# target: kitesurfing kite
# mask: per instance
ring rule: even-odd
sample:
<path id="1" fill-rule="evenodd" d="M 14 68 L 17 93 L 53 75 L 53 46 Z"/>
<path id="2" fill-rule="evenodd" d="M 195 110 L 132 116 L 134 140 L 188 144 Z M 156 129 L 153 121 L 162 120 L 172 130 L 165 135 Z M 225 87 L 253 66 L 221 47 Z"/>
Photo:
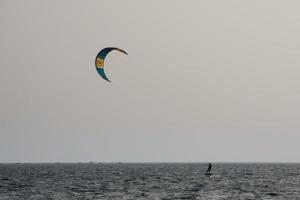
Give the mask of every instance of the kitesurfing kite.
<path id="1" fill-rule="evenodd" d="M 95 61 L 95 63 L 96 69 L 98 73 L 101 77 L 107 81 L 109 81 L 110 83 L 110 81 L 107 77 L 104 70 L 104 62 L 105 58 L 109 52 L 113 51 L 111 50 L 116 50 L 121 52 L 127 55 L 128 55 L 127 52 L 119 48 L 113 47 L 109 47 L 102 49 L 97 55 Z"/>

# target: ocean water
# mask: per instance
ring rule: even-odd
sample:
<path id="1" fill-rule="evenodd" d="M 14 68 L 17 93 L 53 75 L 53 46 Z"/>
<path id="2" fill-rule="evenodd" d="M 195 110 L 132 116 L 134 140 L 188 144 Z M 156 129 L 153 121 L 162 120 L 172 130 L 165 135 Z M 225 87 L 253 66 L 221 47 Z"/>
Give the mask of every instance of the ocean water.
<path id="1" fill-rule="evenodd" d="M 34 200 L 54 199 L 57 200 L 79 199 L 83 200 L 88 199 L 121 199 L 125 200 L 145 199 L 162 200 L 185 199 L 203 199 L 207 200 L 212 199 L 216 200 L 221 199 L 265 199 L 278 199 L 287 200 L 291 199 L 295 200 L 300 199 L 300 164 L 231 164 L 221 163 L 213 164 L 212 173 L 211 177 L 204 175 L 208 165 L 202 163 L 180 164 L 128 164 L 124 163 L 108 164 L 95 163 L 61 164 L 0 164 L 0 199 L 19 200 L 25 199 Z"/>

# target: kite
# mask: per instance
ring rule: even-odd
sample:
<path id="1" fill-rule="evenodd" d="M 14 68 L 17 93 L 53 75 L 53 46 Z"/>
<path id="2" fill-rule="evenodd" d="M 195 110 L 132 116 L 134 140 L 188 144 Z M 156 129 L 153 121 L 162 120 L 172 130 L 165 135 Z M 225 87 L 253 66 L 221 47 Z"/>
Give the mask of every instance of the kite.
<path id="1" fill-rule="evenodd" d="M 127 52 L 119 48 L 113 47 L 109 47 L 105 48 L 100 51 L 99 52 L 96 57 L 95 62 L 96 69 L 99 75 L 104 79 L 109 82 L 111 81 L 107 78 L 107 77 L 104 70 L 104 62 L 105 58 L 108 54 L 109 53 L 114 50 L 120 51 L 121 52 L 127 55 L 128 55 Z"/>

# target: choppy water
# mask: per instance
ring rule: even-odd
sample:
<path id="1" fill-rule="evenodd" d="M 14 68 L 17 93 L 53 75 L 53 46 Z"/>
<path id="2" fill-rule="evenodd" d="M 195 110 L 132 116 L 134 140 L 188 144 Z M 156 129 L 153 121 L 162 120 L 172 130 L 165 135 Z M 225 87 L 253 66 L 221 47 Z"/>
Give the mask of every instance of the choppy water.
<path id="1" fill-rule="evenodd" d="M 90 164 L 0 164 L 0 200 L 7 199 L 11 200 L 16 199 L 28 199 L 32 200 L 45 199 L 56 199 L 60 200 L 73 199 L 155 199 L 159 200 L 188 199 L 281 199 L 300 199 L 300 164 L 213 164 L 212 175 L 210 178 L 204 175 L 207 165 L 203 164 Z"/>

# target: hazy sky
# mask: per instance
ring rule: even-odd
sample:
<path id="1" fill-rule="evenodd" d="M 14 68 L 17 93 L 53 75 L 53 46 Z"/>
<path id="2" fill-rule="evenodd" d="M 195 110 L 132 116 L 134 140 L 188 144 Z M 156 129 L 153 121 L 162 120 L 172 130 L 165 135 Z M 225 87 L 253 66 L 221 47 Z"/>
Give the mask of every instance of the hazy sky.
<path id="1" fill-rule="evenodd" d="M 276 1 L 272 0 L 226 1 L 178 1 L 172 0 L 158 1 L 91 1 L 38 1 L 1 0 L 0 8 L 0 162 L 40 162 L 115 161 L 148 162 L 249 161 L 284 161 L 299 162 L 300 144 L 300 22 L 299 1 Z M 129 56 L 113 51 L 106 59 L 106 72 L 112 83 L 105 82 L 95 71 L 94 60 L 99 50 L 108 46 L 115 46 L 127 50 Z"/>

